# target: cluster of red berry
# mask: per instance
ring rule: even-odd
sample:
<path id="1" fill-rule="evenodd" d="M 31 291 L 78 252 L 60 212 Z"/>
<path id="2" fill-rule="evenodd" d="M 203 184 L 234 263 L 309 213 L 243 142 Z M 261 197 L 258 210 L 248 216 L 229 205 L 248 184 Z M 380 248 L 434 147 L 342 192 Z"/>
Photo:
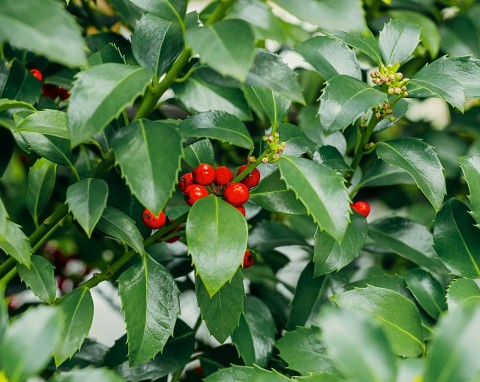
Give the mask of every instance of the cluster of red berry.
<path id="1" fill-rule="evenodd" d="M 70 94 L 68 90 L 64 88 L 51 84 L 43 84 L 42 95 L 55 100 L 58 96 L 61 100 L 65 100 L 69 98 Z M 30 73 L 38 80 L 43 83 L 43 75 L 40 70 L 34 68 L 30 69 Z"/>

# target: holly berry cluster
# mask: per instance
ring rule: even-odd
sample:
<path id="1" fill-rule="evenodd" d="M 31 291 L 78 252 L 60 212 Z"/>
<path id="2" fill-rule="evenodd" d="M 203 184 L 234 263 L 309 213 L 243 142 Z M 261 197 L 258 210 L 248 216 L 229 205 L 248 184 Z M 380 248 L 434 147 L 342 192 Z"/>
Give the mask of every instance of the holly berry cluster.
<path id="1" fill-rule="evenodd" d="M 377 85 L 386 87 L 388 94 L 393 95 L 393 94 L 400 95 L 404 97 L 408 96 L 407 88 L 406 85 L 409 80 L 408 78 L 404 78 L 403 73 L 399 72 L 396 72 L 399 67 L 399 64 L 392 66 L 394 65 L 388 64 L 390 65 L 380 65 L 379 70 L 374 71 L 369 74 L 373 82 Z"/>
<path id="2" fill-rule="evenodd" d="M 55 100 L 58 96 L 61 100 L 65 100 L 69 98 L 70 94 L 68 90 L 64 88 L 51 84 L 43 84 L 42 95 Z M 30 68 L 30 72 L 38 81 L 43 82 L 43 75 L 41 71 L 35 68 L 31 69 Z"/>
<path id="3" fill-rule="evenodd" d="M 255 167 L 248 175 L 238 182 L 233 182 L 234 177 L 232 172 L 228 167 L 222 166 L 214 167 L 206 163 L 201 163 L 189 173 L 182 175 L 179 180 L 179 187 L 185 198 L 185 202 L 191 206 L 198 200 L 209 195 L 211 193 L 219 197 L 221 197 L 236 208 L 245 216 L 246 212 L 243 204 L 249 200 L 249 190 L 256 186 L 260 180 L 260 173 Z M 248 165 L 246 163 L 237 170 L 237 176 L 247 169 Z"/>

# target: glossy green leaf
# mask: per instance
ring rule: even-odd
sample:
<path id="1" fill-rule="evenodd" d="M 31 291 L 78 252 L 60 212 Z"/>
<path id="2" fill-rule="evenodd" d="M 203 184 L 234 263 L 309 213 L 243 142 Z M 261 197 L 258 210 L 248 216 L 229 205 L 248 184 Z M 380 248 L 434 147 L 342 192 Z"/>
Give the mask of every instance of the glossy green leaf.
<path id="1" fill-rule="evenodd" d="M 250 232 L 248 240 L 248 246 L 251 247 L 257 251 L 262 252 L 275 249 L 282 246 L 297 245 L 301 246 L 306 244 L 305 239 L 299 234 L 280 222 L 272 221 L 262 221 Z"/>
<path id="2" fill-rule="evenodd" d="M 12 323 L 6 332 L 0 345 L 0 370 L 4 371 L 7 377 L 9 382 L 22 382 L 42 371 L 51 359 L 53 350 L 59 340 L 62 329 L 62 315 L 60 309 L 44 306 L 31 308 Z"/>
<path id="3" fill-rule="evenodd" d="M 258 115 L 262 117 L 265 116 L 269 120 L 271 125 L 275 126 L 282 121 L 287 114 L 291 105 L 291 101 L 273 90 L 251 86 L 244 88 L 244 93 L 249 103 Z"/>
<path id="4" fill-rule="evenodd" d="M 474 280 L 466 278 L 458 278 L 453 280 L 450 284 L 447 289 L 446 299 L 449 311 L 452 311 L 456 309 L 461 305 L 465 303 L 471 302 L 475 302 L 480 301 L 480 288 Z"/>
<path id="5" fill-rule="evenodd" d="M 96 225 L 100 219 L 106 207 L 108 195 L 108 185 L 104 180 L 100 179 L 86 178 L 75 183 L 68 187 L 66 197 L 66 202 L 68 205 L 70 211 L 88 236 L 90 237 Z"/>
<path id="6" fill-rule="evenodd" d="M 469 188 L 470 193 L 469 197 L 471 209 L 471 214 L 477 223 L 477 227 L 480 226 L 480 158 L 479 154 L 474 156 L 465 156 L 458 159 L 463 172 L 464 176 Z"/>
<path id="7" fill-rule="evenodd" d="M 371 286 L 366 287 L 368 288 L 357 289 L 332 296 L 333 301 L 342 308 L 347 308 L 362 311 L 367 313 L 374 317 L 377 322 L 381 325 L 390 343 L 390 345 L 395 354 L 404 357 L 417 357 L 425 351 L 425 345 L 423 341 L 423 337 L 419 311 L 412 301 L 400 294 L 391 290 Z"/>
<path id="8" fill-rule="evenodd" d="M 329 80 L 320 98 L 320 107 L 319 109 L 320 121 L 324 129 L 329 132 L 339 131 L 344 129 L 356 121 L 361 116 L 367 113 L 373 107 L 382 104 L 386 99 L 386 94 L 357 79 L 344 75 L 337 75 Z"/>
<path id="9" fill-rule="evenodd" d="M 409 107 L 409 103 L 405 100 L 401 98 L 395 104 L 392 109 L 392 113 L 389 117 L 393 117 L 393 121 L 389 118 L 385 118 L 379 121 L 376 125 L 374 129 L 375 134 L 395 125 L 398 121 L 405 116 L 407 112 Z"/>
<path id="10" fill-rule="evenodd" d="M 304 158 L 282 157 L 279 166 L 282 181 L 284 180 L 288 188 L 294 191 L 297 196 L 302 202 L 306 208 L 309 215 L 311 215 L 320 228 L 324 230 L 338 241 L 341 241 L 347 228 L 350 213 L 349 198 L 345 187 L 343 178 L 333 170 L 327 167 Z"/>
<path id="11" fill-rule="evenodd" d="M 68 140 L 69 138 L 69 133 L 67 125 L 67 116 L 64 112 L 56 110 L 48 110 L 48 109 L 33 113 L 24 118 L 18 126 L 16 131 L 23 133 L 34 133 L 46 135 L 61 138 Z"/>
<path id="12" fill-rule="evenodd" d="M 399 167 L 390 165 L 383 161 L 378 159 L 366 170 L 360 182 L 357 187 L 359 188 L 364 187 L 380 187 L 401 184 L 415 184 L 415 182 L 411 176 Z"/>
<path id="13" fill-rule="evenodd" d="M 233 365 L 230 367 L 221 369 L 204 379 L 205 382 L 288 382 L 292 380 L 274 370 L 272 371 L 268 371 L 257 366 L 249 367 Z"/>
<path id="14" fill-rule="evenodd" d="M 420 29 L 418 25 L 399 19 L 391 19 L 380 32 L 379 37 L 379 46 L 383 61 L 384 64 L 390 64 L 395 65 L 398 63 L 402 64 L 409 58 L 416 48 L 420 41 Z"/>
<path id="15" fill-rule="evenodd" d="M 275 335 L 276 329 L 274 320 L 268 308 L 262 301 L 257 298 L 249 295 L 244 302 L 244 313 L 241 318 L 239 326 L 232 335 L 232 341 L 236 347 L 239 354 L 247 366 L 254 364 L 265 368 L 272 354 L 273 347 L 275 343 Z"/>
<path id="16" fill-rule="evenodd" d="M 286 146 L 282 154 L 286 156 L 301 156 L 306 153 L 313 151 L 316 146 L 306 137 L 304 133 L 300 127 L 289 123 L 283 123 L 278 126 L 277 132 L 279 133 L 279 138 L 281 142 L 285 142 Z M 267 132 L 270 133 L 269 129 Z"/>
<path id="17" fill-rule="evenodd" d="M 8 0 L 0 0 L 0 7 L 3 11 L 0 15 L 0 40 L 7 41 L 12 45 L 19 48 L 29 50 L 44 56 L 53 61 L 69 66 L 80 66 L 86 63 L 85 45 L 79 28 L 72 15 L 65 10 L 63 5 L 57 1 L 51 0 L 38 1 L 22 0 L 13 2 Z M 50 21 L 45 24 L 45 20 Z"/>
<path id="18" fill-rule="evenodd" d="M 149 13 L 144 15 L 136 24 L 135 30 L 132 35 L 132 50 L 136 60 L 141 66 L 154 70 L 156 78 L 161 76 L 173 63 L 183 50 L 183 38 L 181 28 L 178 22 L 172 22 Z"/>
<path id="19" fill-rule="evenodd" d="M 198 141 L 191 144 L 184 149 L 184 161 L 192 168 L 196 167 L 202 163 L 214 163 L 214 154 L 215 156 L 214 148 L 212 142 L 208 139 L 203 139 Z"/>
<path id="20" fill-rule="evenodd" d="M 325 346 L 322 342 L 322 337 L 320 329 L 314 326 L 307 328 L 299 327 L 295 330 L 287 333 L 278 341 L 275 346 L 280 352 L 280 357 L 288 364 L 288 368 L 296 371 L 304 375 L 308 375 L 311 373 L 326 371 L 333 368 L 333 365 L 327 354 Z"/>
<path id="21" fill-rule="evenodd" d="M 478 380 L 478 376 L 480 372 L 480 364 L 476 352 L 477 347 L 480 340 L 480 304 L 476 303 L 472 303 L 463 305 L 447 315 L 443 317 L 436 329 L 434 337 L 429 348 L 429 353 L 426 362 L 423 382 L 441 382 L 446 381 L 467 382 Z"/>
<path id="22" fill-rule="evenodd" d="M 129 359 L 130 366 L 138 365 L 152 358 L 162 351 L 168 339 L 173 333 L 175 323 L 180 312 L 179 299 L 180 293 L 172 276 L 164 267 L 150 256 L 146 255 L 125 271 L 119 278 L 119 294 L 122 301 L 122 310 L 124 311 L 127 328 Z"/>
<path id="23" fill-rule="evenodd" d="M 129 25 L 133 28 L 135 25 L 137 20 L 139 20 L 145 12 L 140 8 L 135 5 L 129 0 L 110 0 L 110 3 L 113 7 L 118 13 L 121 18 Z"/>
<path id="24" fill-rule="evenodd" d="M 223 343 L 233 332 L 239 324 L 240 318 L 243 312 L 243 305 L 245 293 L 243 282 L 243 277 L 240 271 L 237 271 L 231 282 L 227 283 L 212 297 L 209 296 L 208 292 L 200 278 L 196 278 L 196 290 L 197 300 L 203 320 L 204 320 L 210 333 L 218 342 Z"/>
<path id="25" fill-rule="evenodd" d="M 327 36 L 316 36 L 295 46 L 295 50 L 302 55 L 325 80 L 329 80 L 340 73 L 360 80 L 362 79 L 360 65 L 352 49 L 335 39 Z"/>
<path id="26" fill-rule="evenodd" d="M 475 221 L 468 212 L 468 208 L 464 203 L 452 198 L 446 202 L 438 214 L 434 226 L 434 232 L 433 236 L 435 249 L 441 259 L 450 272 L 456 275 L 465 277 L 476 278 L 480 277 L 480 237 L 478 234 L 478 230 L 475 226 Z"/>
<path id="27" fill-rule="evenodd" d="M 21 64 L 19 60 L 14 60 L 9 62 L 0 60 L 0 98 L 26 102 L 34 105 L 39 100 L 42 90 L 42 84 Z"/>
<path id="28" fill-rule="evenodd" d="M 255 38 L 252 30 L 249 24 L 242 20 L 226 19 L 204 27 L 191 28 L 187 30 L 186 35 L 187 42 L 194 52 L 200 54 L 200 61 L 206 64 L 223 75 L 230 76 L 242 82 L 246 80 L 249 70 L 253 63 L 255 56 Z"/>
<path id="29" fill-rule="evenodd" d="M 107 206 L 96 226 L 100 231 L 125 243 L 132 248 L 139 254 L 144 254 L 145 250 L 144 251 L 143 239 L 134 221 L 126 214 L 116 208 Z"/>
<path id="30" fill-rule="evenodd" d="M 101 65 L 102 64 L 111 63 L 126 64 L 126 59 L 121 50 L 121 49 L 112 42 L 110 43 L 88 57 L 89 66 Z"/>
<path id="31" fill-rule="evenodd" d="M 322 316 L 322 336 L 332 360 L 345 375 L 358 382 L 396 382 L 397 366 L 397 361 L 387 337 L 380 324 L 376 322 L 370 317 L 357 311 L 341 310 L 330 310 Z M 368 349 L 364 348 L 368 343 Z"/>
<path id="32" fill-rule="evenodd" d="M 172 21 L 180 21 L 184 18 L 187 6 L 187 0 L 128 0 L 133 4 L 149 13 L 152 13 L 156 15 Z"/>
<path id="33" fill-rule="evenodd" d="M 147 69 L 115 63 L 108 63 L 94 66 L 78 74 L 72 90 L 67 113 L 71 141 L 73 146 L 86 142 L 94 135 L 102 131 L 111 121 L 117 117 L 126 106 L 131 105 L 136 98 L 142 94 L 151 80 L 152 72 Z"/>
<path id="34" fill-rule="evenodd" d="M 326 166 L 342 174 L 344 177 L 351 169 L 345 162 L 343 155 L 339 152 L 337 148 L 329 145 L 324 145 L 317 150 L 314 154 L 313 159 L 316 162 Z"/>
<path id="35" fill-rule="evenodd" d="M 430 273 L 425 270 L 420 268 L 408 270 L 405 276 L 405 281 L 409 290 L 410 290 L 422 308 L 433 318 L 438 319 L 442 312 L 446 311 L 447 307 L 445 299 L 445 292 L 441 285 Z"/>
<path id="36" fill-rule="evenodd" d="M 368 225 L 365 218 L 358 213 L 354 213 L 351 218 L 351 221 L 341 242 L 337 242 L 334 238 L 324 231 L 317 230 L 315 237 L 314 251 L 315 273 L 315 277 L 330 273 L 341 269 L 354 260 L 359 254 L 364 244 L 367 237 Z"/>
<path id="37" fill-rule="evenodd" d="M 52 304 L 56 298 L 57 284 L 54 275 L 54 267 L 50 261 L 43 257 L 35 255 L 31 256 L 31 264 L 30 269 L 21 264 L 17 264 L 17 270 L 22 280 L 28 288 L 32 290 L 33 293 L 48 304 Z"/>
<path id="38" fill-rule="evenodd" d="M 105 382 L 123 382 L 124 380 L 112 371 L 104 368 L 99 369 L 87 368 L 83 369 L 77 370 L 56 374 L 47 381 L 50 382 L 82 382 L 86 381 Z"/>
<path id="39" fill-rule="evenodd" d="M 116 161 L 120 166 L 122 173 L 132 193 L 140 202 L 144 206 L 153 212 L 158 213 L 163 209 L 173 193 L 180 168 L 183 151 L 182 147 L 183 139 L 174 125 L 146 120 L 136 120 L 129 125 L 119 130 L 112 141 L 112 147 Z"/>
<path id="40" fill-rule="evenodd" d="M 243 260 L 247 244 L 248 232 L 246 221 L 243 215 L 231 205 L 216 196 L 211 195 L 195 202 L 190 211 L 186 225 L 186 235 L 190 254 L 197 273 L 201 278 L 206 289 L 212 298 L 225 284 L 233 278 Z"/>
<path id="41" fill-rule="evenodd" d="M 425 195 L 436 211 L 440 210 L 446 191 L 445 178 L 443 172 L 443 168 L 433 147 L 417 138 L 402 138 L 394 140 L 378 142 L 376 152 L 379 158 L 391 165 L 397 166 L 401 168 L 411 175 L 424 195 Z"/>
<path id="42" fill-rule="evenodd" d="M 207 138 L 220 140 L 234 145 L 248 149 L 253 149 L 253 142 L 249 132 L 241 120 L 233 115 L 223 111 L 207 111 L 209 112 L 200 113 L 188 118 L 180 123 L 180 133 L 186 137 Z"/>
<path id="43" fill-rule="evenodd" d="M 8 255 L 12 256 L 17 262 L 24 265 L 28 268 L 30 268 L 32 251 L 29 241 L 20 226 L 11 221 L 5 221 L 3 229 L 0 232 L 0 249 L 4 251 Z"/>
<path id="44" fill-rule="evenodd" d="M 34 111 L 36 111 L 35 107 L 29 103 L 21 101 L 7 99 L 5 98 L 0 98 L 0 112 L 10 109 L 14 109 L 23 108 L 30 109 Z"/>
<path id="45" fill-rule="evenodd" d="M 369 29 L 365 29 L 364 31 L 360 32 L 356 32 L 352 31 L 348 32 L 339 30 L 335 31 L 330 35 L 340 41 L 360 51 L 372 59 L 373 63 L 380 64 L 382 61 L 380 50 L 377 40 Z"/>
<path id="46" fill-rule="evenodd" d="M 376 220 L 369 225 L 369 236 L 377 243 L 387 248 L 397 254 L 411 261 L 420 266 L 423 266 L 431 271 L 439 273 L 446 273 L 446 269 L 438 257 L 433 247 L 433 240 L 432 235 L 425 226 L 400 217 L 393 217 Z"/>
<path id="47" fill-rule="evenodd" d="M 308 376 L 296 376 L 292 379 L 296 382 L 343 382 L 345 381 L 344 377 L 343 377 L 336 372 L 335 374 L 325 372 L 321 372 L 319 373 L 314 373 Z"/>
<path id="48" fill-rule="evenodd" d="M 407 88 L 409 97 L 414 98 L 425 98 L 436 97 L 442 99 L 463 112 L 466 99 L 465 94 L 465 90 L 461 83 L 453 77 L 435 72 L 432 74 L 419 71 L 413 78 L 409 80 Z"/>
<path id="49" fill-rule="evenodd" d="M 64 323 L 61 338 L 53 353 L 55 361 L 57 367 L 73 356 L 79 350 L 88 334 L 93 321 L 94 307 L 91 294 L 89 288 L 79 288 L 66 295 L 60 302 L 58 306 L 63 310 Z"/>
<path id="50" fill-rule="evenodd" d="M 35 222 L 38 224 L 38 218 L 48 204 L 52 194 L 56 179 L 56 169 L 57 165 L 44 158 L 39 158 L 31 168 L 28 174 L 26 197 L 26 205 Z"/>

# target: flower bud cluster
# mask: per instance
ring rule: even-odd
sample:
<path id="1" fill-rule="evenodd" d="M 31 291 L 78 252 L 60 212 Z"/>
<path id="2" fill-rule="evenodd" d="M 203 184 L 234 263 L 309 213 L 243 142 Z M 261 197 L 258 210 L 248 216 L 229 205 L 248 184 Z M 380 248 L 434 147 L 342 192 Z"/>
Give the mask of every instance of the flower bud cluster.
<path id="1" fill-rule="evenodd" d="M 374 84 L 381 86 L 385 86 L 389 95 L 400 95 L 407 98 L 408 94 L 406 85 L 409 80 L 408 78 L 404 78 L 403 73 L 395 71 L 398 69 L 399 65 L 392 66 L 391 64 L 387 65 L 380 65 L 379 70 L 374 71 L 369 74 Z"/>
<path id="2" fill-rule="evenodd" d="M 374 107 L 373 112 L 375 116 L 378 120 L 383 119 L 389 116 L 390 122 L 394 122 L 396 118 L 392 115 L 393 112 L 390 103 L 386 102 L 385 101 L 382 105 Z"/>
<path id="3" fill-rule="evenodd" d="M 286 142 L 281 142 L 280 137 L 278 132 L 276 132 L 272 135 L 266 135 L 262 138 L 265 143 L 266 141 L 267 147 L 266 151 L 267 155 L 262 159 L 262 163 L 274 162 L 278 160 L 280 156 L 284 151 L 286 147 Z"/>

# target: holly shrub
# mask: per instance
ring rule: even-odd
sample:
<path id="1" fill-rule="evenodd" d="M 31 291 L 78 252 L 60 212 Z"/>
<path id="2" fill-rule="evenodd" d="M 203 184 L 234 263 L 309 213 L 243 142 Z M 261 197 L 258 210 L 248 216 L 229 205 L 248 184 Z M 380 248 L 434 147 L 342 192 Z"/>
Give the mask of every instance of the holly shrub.
<path id="1" fill-rule="evenodd" d="M 76 381 L 337 382 L 463 382 L 480 380 L 478 349 L 480 341 L 480 101 L 480 17 L 480 5 L 474 1 L 440 0 L 208 0 L 0 0 L 0 381 Z M 95 308 L 91 292 L 101 283 L 118 292 L 126 332 L 110 347 L 89 337 Z"/>

